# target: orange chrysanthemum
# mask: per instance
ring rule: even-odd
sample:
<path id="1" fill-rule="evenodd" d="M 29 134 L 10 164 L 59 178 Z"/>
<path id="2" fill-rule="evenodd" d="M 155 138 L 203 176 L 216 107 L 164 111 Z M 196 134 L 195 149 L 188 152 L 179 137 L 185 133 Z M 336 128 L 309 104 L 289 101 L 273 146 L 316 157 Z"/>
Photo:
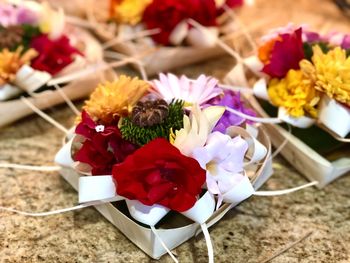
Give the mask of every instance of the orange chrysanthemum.
<path id="1" fill-rule="evenodd" d="M 3 49 L 0 53 L 0 85 L 10 82 L 14 80 L 17 72 L 21 66 L 30 62 L 33 58 L 37 56 L 37 52 L 35 50 L 31 49 L 30 49 L 23 54 L 22 55 L 23 47 L 18 47 L 16 51 L 12 52 L 7 49 L 8 48 Z"/>
<path id="2" fill-rule="evenodd" d="M 281 39 L 282 38 L 278 37 L 269 40 L 259 47 L 258 52 L 258 57 L 262 63 L 267 64 L 270 60 L 270 55 L 274 46 L 276 41 L 280 41 Z"/>
<path id="3" fill-rule="evenodd" d="M 87 111 L 92 118 L 97 121 L 98 120 L 105 124 L 109 124 L 114 120 L 116 116 L 121 117 L 129 115 L 131 111 L 134 104 L 141 99 L 150 87 L 150 84 L 144 81 L 137 78 L 138 77 L 132 78 L 122 75 L 119 79 L 113 82 L 108 82 L 99 85 L 91 95 L 89 100 L 84 104 L 86 105 L 82 108 Z"/>

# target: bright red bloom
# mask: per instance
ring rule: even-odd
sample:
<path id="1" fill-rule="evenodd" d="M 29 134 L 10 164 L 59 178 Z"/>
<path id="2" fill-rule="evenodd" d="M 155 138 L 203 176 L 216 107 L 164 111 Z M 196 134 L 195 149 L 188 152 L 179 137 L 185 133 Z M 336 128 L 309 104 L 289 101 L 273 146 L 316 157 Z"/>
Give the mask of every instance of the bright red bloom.
<path id="1" fill-rule="evenodd" d="M 82 146 L 72 158 L 77 161 L 91 165 L 91 171 L 92 175 L 107 175 L 111 174 L 113 165 L 124 161 L 125 158 L 136 150 L 138 147 L 122 138 L 119 128 L 115 125 L 101 126 L 101 131 L 96 131 L 97 124 L 92 120 L 86 111 L 82 111 L 82 120 L 76 127 L 75 133 L 84 137 L 85 139 Z"/>
<path id="2" fill-rule="evenodd" d="M 195 159 L 182 155 L 180 151 L 166 140 L 162 138 L 158 138 L 140 148 L 126 158 L 124 162 L 114 166 L 112 173 L 117 186 L 117 193 L 131 200 L 137 200 L 146 205 L 150 205 L 159 204 L 176 211 L 181 212 L 188 210 L 195 204 L 205 182 L 206 178 L 206 173 Z"/>
<path id="3" fill-rule="evenodd" d="M 242 6 L 244 4 L 244 0 L 226 0 L 226 5 L 231 8 L 236 8 Z"/>
<path id="4" fill-rule="evenodd" d="M 268 57 L 268 60 L 264 67 L 262 71 L 267 74 L 273 78 L 282 78 L 286 76 L 287 72 L 291 69 L 299 69 L 299 62 L 305 57 L 303 48 L 302 35 L 302 29 L 300 28 L 290 34 L 286 33 L 284 34 L 280 34 L 269 51 L 270 53 Z M 268 44 L 271 45 L 270 41 Z"/>
<path id="5" fill-rule="evenodd" d="M 161 29 L 161 33 L 153 35 L 153 39 L 160 44 L 167 45 L 169 44 L 169 37 L 174 28 L 184 19 L 192 18 L 205 26 L 216 26 L 216 17 L 217 13 L 215 2 L 214 0 L 154 0 L 145 10 L 143 17 L 143 21 L 146 25 L 148 29 L 152 29 L 157 28 Z"/>
<path id="6" fill-rule="evenodd" d="M 35 58 L 33 60 L 31 64 L 33 68 L 41 71 L 45 71 L 53 75 L 57 74 L 59 72 L 65 67 L 72 63 L 74 59 L 74 55 L 78 54 L 82 55 L 78 50 L 70 45 L 69 40 L 66 36 L 62 36 L 58 39 L 54 40 L 49 39 L 47 35 L 40 35 L 31 39 L 31 47 L 38 51 L 39 55 Z"/>

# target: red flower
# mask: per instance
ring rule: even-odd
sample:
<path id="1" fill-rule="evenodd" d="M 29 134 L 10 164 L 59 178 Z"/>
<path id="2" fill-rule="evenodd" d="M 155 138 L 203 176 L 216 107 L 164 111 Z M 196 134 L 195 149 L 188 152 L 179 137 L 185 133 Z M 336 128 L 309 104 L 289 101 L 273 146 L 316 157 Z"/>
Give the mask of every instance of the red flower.
<path id="1" fill-rule="evenodd" d="M 190 18 L 194 19 L 195 20 L 204 26 L 215 26 L 217 25 L 216 20 L 217 14 L 217 10 L 215 0 L 193 0 L 189 1 L 185 1 L 186 5 L 190 4 L 189 8 L 192 12 Z"/>
<path id="2" fill-rule="evenodd" d="M 73 157 L 74 160 L 91 165 L 91 171 L 92 175 L 107 175 L 111 174 L 113 165 L 124 161 L 126 157 L 135 151 L 137 147 L 133 144 L 121 138 L 120 129 L 113 125 L 104 126 L 100 126 L 101 131 L 96 131 L 97 124 L 91 119 L 87 112 L 83 111 L 82 114 L 82 120 L 76 127 L 75 133 L 82 136 L 86 139 L 83 143 L 83 145 Z"/>
<path id="3" fill-rule="evenodd" d="M 60 71 L 69 64 L 73 62 L 74 58 L 74 54 L 78 54 L 82 55 L 78 50 L 70 45 L 69 40 L 66 36 L 62 36 L 58 39 L 54 40 L 49 39 L 47 35 L 40 35 L 33 38 L 31 42 L 31 47 L 38 51 L 39 55 L 32 61 L 31 66 L 35 69 L 48 72 L 52 75 L 54 75 Z"/>
<path id="4" fill-rule="evenodd" d="M 165 45 L 169 45 L 169 36 L 178 23 L 185 19 L 192 18 L 205 26 L 216 26 L 216 6 L 214 0 L 154 0 L 146 9 L 143 15 L 143 20 L 149 30 L 150 29 L 158 28 L 162 30 L 159 34 L 153 35 L 154 40 L 159 43 Z"/>
<path id="5" fill-rule="evenodd" d="M 242 6 L 244 4 L 244 0 L 226 0 L 226 5 L 231 8 L 236 8 Z"/>
<path id="6" fill-rule="evenodd" d="M 302 29 L 300 28 L 294 32 L 290 34 L 280 34 L 274 43 L 270 51 L 269 48 L 265 48 L 270 52 L 268 55 L 269 61 L 265 65 L 262 71 L 270 76 L 274 78 L 282 78 L 286 76 L 287 72 L 291 69 L 299 69 L 299 63 L 304 57 L 304 53 L 302 39 Z M 269 42 L 266 44 L 271 45 L 271 43 Z M 264 49 L 263 45 L 260 49 Z"/>
<path id="7" fill-rule="evenodd" d="M 124 162 L 114 166 L 112 173 L 117 186 L 117 193 L 131 200 L 137 200 L 146 205 L 150 205 L 159 204 L 179 212 L 186 211 L 194 205 L 198 196 L 201 192 L 201 188 L 206 179 L 206 172 L 203 170 L 195 159 L 182 155 L 179 150 L 163 138 L 158 138 L 140 148 L 126 158 Z"/>

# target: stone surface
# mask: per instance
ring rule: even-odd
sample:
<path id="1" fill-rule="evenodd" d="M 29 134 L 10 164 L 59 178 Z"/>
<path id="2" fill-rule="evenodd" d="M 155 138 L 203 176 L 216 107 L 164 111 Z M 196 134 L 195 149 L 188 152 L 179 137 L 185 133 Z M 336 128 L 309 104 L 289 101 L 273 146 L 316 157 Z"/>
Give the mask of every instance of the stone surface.
<path id="1" fill-rule="evenodd" d="M 228 213 L 220 222 L 210 229 L 211 237 L 214 245 L 216 262 L 254 263 L 263 261 L 271 255 L 311 232 L 310 236 L 271 261 L 275 263 L 292 262 L 314 262 L 341 263 L 350 262 L 350 176 L 344 176 L 323 190 L 312 188 L 288 195 L 275 197 L 253 197 Z M 157 262 L 152 260 L 135 246 L 93 208 L 87 208 L 82 210 L 48 217 L 34 218 L 0 212 L 0 262 L 139 262 Z M 77 201 L 77 193 L 60 176 L 57 172 L 37 172 L 9 169 L 0 169 L 0 205 L 26 211 L 47 211 L 75 205 Z M 54 156 L 62 143 L 62 133 L 37 116 L 30 116 L 0 131 L 0 162 L 42 165 L 52 165 Z M 308 22 L 318 28 L 339 29 L 349 29 L 347 22 L 329 1 L 279 1 L 257 1 L 257 7 L 247 8 L 245 22 L 258 23 L 273 16 L 273 25 L 283 25 L 290 19 L 296 22 Z M 306 183 L 306 180 L 281 158 L 276 158 L 274 163 L 275 173 L 263 188 L 271 190 L 287 188 Z M 203 72 L 222 78 L 235 62 L 227 56 L 205 63 L 177 70 L 176 74 L 185 73 L 194 77 Z M 207 262 L 206 247 L 203 236 L 199 235 L 174 250 L 181 262 Z M 48 111 L 49 115 L 68 127 L 73 125 L 75 117 L 67 106 L 59 106 Z M 172 262 L 169 256 L 163 256 L 159 262 Z M 279 13 L 280 19 L 275 18 Z M 248 22 L 247 17 L 253 20 Z"/>

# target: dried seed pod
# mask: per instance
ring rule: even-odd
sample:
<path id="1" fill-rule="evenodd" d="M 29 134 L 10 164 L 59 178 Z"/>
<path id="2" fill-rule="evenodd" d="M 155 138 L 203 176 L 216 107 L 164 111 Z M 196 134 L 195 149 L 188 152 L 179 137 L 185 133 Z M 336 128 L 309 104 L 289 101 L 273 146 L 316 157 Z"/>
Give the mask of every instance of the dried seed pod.
<path id="1" fill-rule="evenodd" d="M 7 48 L 11 49 L 11 48 L 15 47 L 21 43 L 22 41 L 23 36 L 24 32 L 23 28 L 20 26 L 10 26 L 6 28 L 0 28 L 0 49 Z"/>
<path id="2" fill-rule="evenodd" d="M 165 101 L 161 99 L 157 99 L 157 100 L 140 101 L 133 107 L 131 119 L 134 124 L 141 127 L 151 126 L 162 123 L 164 120 L 168 115 L 169 111 L 169 107 L 166 101 Z"/>

